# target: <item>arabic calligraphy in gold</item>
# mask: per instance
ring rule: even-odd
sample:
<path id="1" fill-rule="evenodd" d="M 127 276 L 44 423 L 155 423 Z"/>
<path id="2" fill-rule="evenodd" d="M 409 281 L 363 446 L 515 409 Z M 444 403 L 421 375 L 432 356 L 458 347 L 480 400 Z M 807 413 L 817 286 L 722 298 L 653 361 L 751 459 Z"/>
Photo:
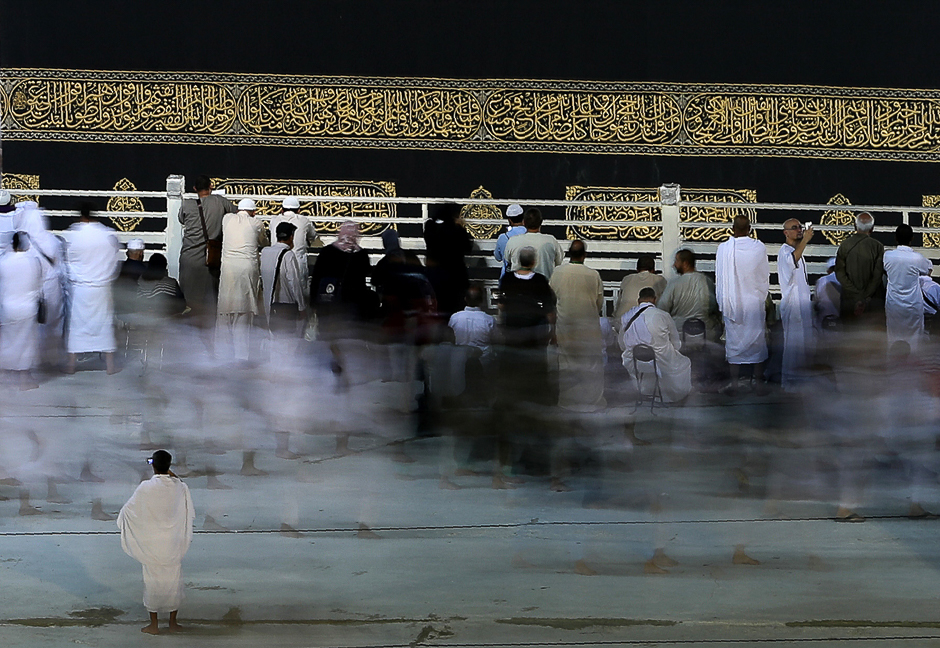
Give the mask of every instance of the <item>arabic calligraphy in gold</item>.
<path id="1" fill-rule="evenodd" d="M 499 221 L 504 218 L 498 207 L 491 205 L 466 205 L 461 208 L 460 216 L 466 219 L 491 219 L 497 222 L 493 224 L 479 223 L 466 223 L 466 230 L 476 239 L 490 239 L 496 237 L 500 232 L 502 225 Z M 482 186 L 471 192 L 470 199 L 493 199 L 492 194 Z"/>
<path id="2" fill-rule="evenodd" d="M 855 215 L 852 211 L 840 210 L 830 210 L 823 213 L 820 219 L 820 225 L 854 225 Z M 853 233 L 850 231 L 824 231 L 823 234 L 827 241 L 833 245 L 839 245 Z M 826 204 L 837 206 L 850 206 L 851 203 L 843 194 L 839 193 L 832 197 Z"/>
<path id="3" fill-rule="evenodd" d="M 936 213 L 922 213 L 923 226 L 929 228 L 936 228 L 940 229 L 940 214 Z M 923 233 L 923 247 L 940 247 L 940 233 Z M 922 206 L 927 207 L 940 207 L 940 195 L 924 195 L 922 198 Z"/>
<path id="4" fill-rule="evenodd" d="M 14 140 L 330 147 L 406 148 L 436 150 L 501 151 L 662 155 L 768 156 L 926 161 L 940 161 L 940 90 L 911 90 L 784 85 L 704 84 L 306 76 L 152 72 L 125 72 L 8 68 L 0 70 L 3 137 Z"/>
<path id="5" fill-rule="evenodd" d="M 565 236 L 569 239 L 602 240 L 659 240 L 662 236 L 662 226 L 617 225 L 617 221 L 657 221 L 661 219 L 661 212 L 658 207 L 648 206 L 575 206 L 566 208 L 566 221 L 609 221 L 611 225 L 568 225 Z M 614 202 L 619 201 L 632 202 L 659 201 L 658 189 L 569 186 L 566 189 L 566 200 Z"/>
<path id="6" fill-rule="evenodd" d="M 715 207 L 680 206 L 680 221 L 688 223 L 730 223 L 737 215 L 746 215 L 751 222 L 756 222 L 757 217 L 756 210 L 752 208 L 726 206 L 730 203 L 756 203 L 757 191 L 750 189 L 688 189 L 682 188 L 682 199 L 691 202 L 715 202 Z M 682 227 L 682 235 L 685 240 L 692 241 L 722 242 L 728 238 L 730 230 L 722 228 L 694 228 Z M 756 232 L 752 232 L 752 236 L 756 238 Z"/>
<path id="7" fill-rule="evenodd" d="M 140 198 L 134 197 L 112 196 L 108 201 L 106 207 L 106 211 L 111 212 L 140 212 L 144 211 L 144 206 Z M 127 232 L 135 230 L 143 220 L 143 218 L 123 215 L 119 216 L 109 216 L 110 219 L 120 231 Z M 122 178 L 113 187 L 113 191 L 128 192 L 137 191 L 137 187 L 128 178 Z"/>
<path id="8" fill-rule="evenodd" d="M 24 190 L 35 189 L 40 189 L 40 176 L 36 175 L 9 173 L 2 173 L 2 187 L 5 189 Z M 33 195 L 14 195 L 12 198 L 13 203 L 28 201 L 39 202 L 39 196 Z"/>
<path id="9" fill-rule="evenodd" d="M 396 197 L 396 186 L 393 182 L 377 181 L 284 180 L 225 179 L 213 178 L 214 187 L 231 194 L 362 197 Z M 379 203 L 311 202 L 302 201 L 298 213 L 312 218 L 318 234 L 336 234 L 342 221 L 322 221 L 319 217 L 387 219 L 396 217 L 396 207 L 395 203 Z M 364 236 L 376 236 L 388 229 L 395 229 L 394 224 L 371 222 L 360 224 L 360 233 Z M 276 200 L 257 200 L 257 215 L 271 215 L 282 213 L 281 202 Z"/>

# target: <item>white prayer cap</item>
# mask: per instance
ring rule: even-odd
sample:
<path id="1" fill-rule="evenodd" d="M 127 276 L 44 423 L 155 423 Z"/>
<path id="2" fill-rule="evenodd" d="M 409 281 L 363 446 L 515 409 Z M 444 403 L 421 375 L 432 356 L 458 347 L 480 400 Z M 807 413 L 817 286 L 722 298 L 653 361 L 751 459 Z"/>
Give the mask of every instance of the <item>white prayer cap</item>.
<path id="1" fill-rule="evenodd" d="M 294 210 L 299 209 L 300 205 L 298 198 L 291 196 L 283 200 L 282 204 L 282 208 L 286 210 Z"/>
<path id="2" fill-rule="evenodd" d="M 237 209 L 240 211 L 256 211 L 256 205 L 255 201 L 251 199 L 246 198 L 241 200 L 238 204 Z"/>
<path id="3" fill-rule="evenodd" d="M 523 214 L 523 209 L 520 205 L 516 204 L 512 204 L 507 207 L 506 213 L 506 217 L 511 218 Z"/>
<path id="4" fill-rule="evenodd" d="M 128 241 L 127 246 L 127 250 L 136 251 L 145 250 L 145 245 L 143 239 L 138 238 Z"/>
<path id="5" fill-rule="evenodd" d="M 0 190 L 0 205 L 7 205 L 11 203 L 12 197 L 8 191 L 4 190 Z"/>
<path id="6" fill-rule="evenodd" d="M 828 270 L 835 267 L 836 265 L 836 257 L 830 257 L 827 261 L 826 265 L 827 269 Z"/>
<path id="7" fill-rule="evenodd" d="M 215 189 L 211 191 L 211 194 L 224 196 L 225 194 L 225 190 L 223 189 Z"/>

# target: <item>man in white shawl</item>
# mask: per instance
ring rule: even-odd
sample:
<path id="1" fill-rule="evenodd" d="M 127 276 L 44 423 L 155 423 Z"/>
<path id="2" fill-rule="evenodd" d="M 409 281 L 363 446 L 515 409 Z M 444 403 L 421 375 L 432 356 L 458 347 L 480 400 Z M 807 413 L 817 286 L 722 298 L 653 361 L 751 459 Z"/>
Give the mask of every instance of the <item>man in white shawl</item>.
<path id="1" fill-rule="evenodd" d="M 69 357 L 66 373 L 74 373 L 78 353 L 104 352 L 107 374 L 114 374 L 117 370 L 114 359 L 116 348 L 112 286 L 120 271 L 120 245 L 113 230 L 101 224 L 92 214 L 92 206 L 86 203 L 82 206 L 80 221 L 70 227 L 67 238 L 67 254 L 71 287 L 71 306 L 68 325 L 67 350 Z"/>
<path id="2" fill-rule="evenodd" d="M 656 307 L 656 294 L 654 288 L 646 287 L 639 290 L 639 304 L 622 315 L 620 340 L 623 365 L 632 375 L 634 371 L 633 356 L 633 347 L 639 344 L 651 346 L 654 350 L 662 397 L 663 401 L 668 403 L 682 401 L 691 391 L 691 360 L 679 352 L 681 341 L 673 319 L 668 313 Z M 651 386 L 653 381 L 646 381 Z M 637 371 L 642 369 L 639 365 Z"/>
<path id="3" fill-rule="evenodd" d="M 158 634 L 158 613 L 169 613 L 169 631 L 180 630 L 177 614 L 184 595 L 181 574 L 181 562 L 191 543 L 193 531 L 194 510 L 189 488 L 170 469 L 172 458 L 168 452 L 159 449 L 149 458 L 155 475 L 148 480 L 141 482 L 131 497 L 122 508 L 117 520 L 123 551 L 142 564 L 144 587 L 143 603 L 150 616 L 150 624 L 141 629 L 145 633 Z"/>
<path id="4" fill-rule="evenodd" d="M 273 242 L 278 225 L 284 222 L 288 222 L 296 228 L 293 235 L 292 244 L 292 252 L 296 259 L 300 273 L 300 278 L 304 299 L 309 301 L 309 276 L 308 249 L 322 244 L 312 221 L 306 216 L 299 213 L 300 204 L 298 198 L 291 196 L 282 201 L 282 214 L 270 217 L 269 230 Z"/>
<path id="5" fill-rule="evenodd" d="M 260 313 L 261 291 L 259 248 L 266 242 L 262 222 L 254 217 L 256 206 L 252 199 L 244 199 L 239 202 L 237 213 L 224 215 L 222 222 L 222 256 L 219 295 L 217 311 L 218 315 L 217 338 L 220 334 L 234 354 L 234 360 L 245 361 L 249 360 L 250 344 L 249 336 L 254 316 Z"/>
<path id="6" fill-rule="evenodd" d="M 919 276 L 932 274 L 932 263 L 922 255 L 916 252 L 910 247 L 914 234 L 910 225 L 902 224 L 897 227 L 895 235 L 898 245 L 896 249 L 884 251 L 883 259 L 884 269 L 887 276 L 887 284 L 885 304 L 888 346 L 900 341 L 907 342 L 912 352 L 916 352 L 924 333 L 924 301 Z"/>
<path id="7" fill-rule="evenodd" d="M 732 395 L 738 383 L 740 365 L 753 365 L 753 374 L 758 394 L 766 393 L 763 381 L 763 364 L 769 355 L 765 336 L 766 300 L 769 290 L 769 266 L 765 245 L 758 240 L 750 237 L 750 222 L 747 216 L 739 215 L 734 218 L 731 238 L 719 245 L 716 258 L 716 297 L 724 320 L 726 341 L 725 348 L 726 358 L 730 366 L 731 383 L 725 390 Z"/>
<path id="8" fill-rule="evenodd" d="M 0 255 L 0 369 L 15 372 L 18 376 L 20 390 L 26 390 L 38 387 L 29 372 L 38 364 L 40 335 L 37 316 L 43 281 L 41 264 L 30 252 L 30 240 L 26 232 L 15 232 L 11 237 L 12 250 Z"/>
<path id="9" fill-rule="evenodd" d="M 813 230 L 810 225 L 804 230 L 803 225 L 796 219 L 789 219 L 784 224 L 784 233 L 786 241 L 780 248 L 777 259 L 778 277 L 782 294 L 780 310 L 784 336 L 784 345 L 782 363 L 782 388 L 790 392 L 798 386 L 802 374 L 809 366 L 815 352 L 815 343 L 812 298 L 803 254 L 813 235 Z"/>
<path id="10" fill-rule="evenodd" d="M 559 406 L 576 411 L 594 411 L 605 408 L 603 343 L 599 317 L 604 305 L 603 283 L 598 271 L 585 266 L 586 248 L 583 241 L 577 240 L 571 243 L 569 250 L 570 263 L 558 266 L 550 279 L 550 285 L 556 296 L 556 336 L 558 348 L 559 380 Z"/>

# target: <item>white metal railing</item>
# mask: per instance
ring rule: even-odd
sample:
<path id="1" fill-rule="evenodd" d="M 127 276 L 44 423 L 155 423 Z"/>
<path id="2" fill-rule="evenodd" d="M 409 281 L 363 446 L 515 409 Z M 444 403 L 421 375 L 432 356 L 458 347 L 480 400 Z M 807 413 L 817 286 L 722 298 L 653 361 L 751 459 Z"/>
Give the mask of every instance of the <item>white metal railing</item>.
<path id="1" fill-rule="evenodd" d="M 660 227 L 663 233 L 659 240 L 595 242 L 598 253 L 593 254 L 602 270 L 623 270 L 623 254 L 652 252 L 661 258 L 658 265 L 668 277 L 671 273 L 671 261 L 675 252 L 682 247 L 688 247 L 704 255 L 700 267 L 707 272 L 714 268 L 712 256 L 719 243 L 688 240 L 684 234 L 691 229 L 729 229 L 731 223 L 686 222 L 679 220 L 682 208 L 726 209 L 764 214 L 768 212 L 862 212 L 901 214 L 902 223 L 910 223 L 910 213 L 940 214 L 940 207 L 868 205 L 834 205 L 792 203 L 684 201 L 678 185 L 665 185 L 660 192 L 661 199 L 653 201 L 613 201 L 475 198 L 352 196 L 317 195 L 311 196 L 252 194 L 225 194 L 232 200 L 247 198 L 272 202 L 294 197 L 304 203 L 326 203 L 417 205 L 421 207 L 421 216 L 396 216 L 385 218 L 362 216 L 316 216 L 317 222 L 340 222 L 417 224 L 427 217 L 431 206 L 446 203 L 501 207 L 516 203 L 528 207 L 566 208 L 577 207 L 651 208 L 660 215 L 658 219 L 625 221 L 545 219 L 544 226 L 616 226 Z M 165 250 L 172 275 L 178 275 L 178 255 L 183 232 L 176 216 L 184 199 L 195 198 L 195 194 L 184 193 L 185 178 L 171 174 L 165 191 L 144 191 L 9 189 L 10 194 L 18 196 L 81 198 L 108 198 L 119 197 L 167 201 L 165 211 L 107 212 L 107 216 L 165 220 L 163 231 L 141 231 L 119 232 L 118 237 L 123 243 L 132 238 L 143 238 L 153 250 Z M 837 247 L 825 241 L 813 242 L 807 249 L 806 256 L 811 274 L 825 273 L 824 258 L 834 255 Z M 824 225 L 816 223 L 813 228 L 820 233 L 853 231 L 852 225 Z M 779 229 L 782 224 L 759 219 L 751 225 L 757 231 Z M 940 260 L 940 248 L 920 247 L 920 251 L 930 258 Z M 916 226 L 913 231 L 923 234 L 940 234 L 940 227 Z M 367 236 L 363 242 L 368 249 L 379 251 L 379 239 Z M 421 249 L 421 239 L 406 240 L 402 244 L 412 249 Z M 67 210 L 46 210 L 50 216 L 70 216 L 75 212 Z M 468 218 L 467 222 L 493 225 L 493 219 Z M 489 253 L 492 242 L 480 241 L 481 251 Z M 618 281 L 604 282 L 608 290 L 617 291 Z M 773 272 L 776 250 L 768 249 Z M 620 255 L 620 261 L 602 259 L 606 255 L 610 259 Z M 497 266 L 495 260 L 489 258 L 488 265 Z"/>

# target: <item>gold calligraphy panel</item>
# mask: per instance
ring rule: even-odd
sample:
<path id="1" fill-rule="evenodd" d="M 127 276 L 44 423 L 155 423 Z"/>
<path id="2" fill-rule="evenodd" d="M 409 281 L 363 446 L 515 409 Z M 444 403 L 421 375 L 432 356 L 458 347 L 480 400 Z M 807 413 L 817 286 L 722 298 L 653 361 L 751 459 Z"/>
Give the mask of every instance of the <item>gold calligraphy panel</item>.
<path id="1" fill-rule="evenodd" d="M 726 156 L 771 156 L 940 162 L 940 91 L 781 85 L 702 84 L 308 76 L 157 72 L 128 72 L 8 68 L 0 70 L 3 135 L 10 140 L 330 147 L 403 148 L 434 150 Z"/>
<path id="2" fill-rule="evenodd" d="M 5 189 L 24 190 L 35 189 L 40 189 L 40 176 L 36 175 L 9 173 L 2 173 L 2 187 Z M 14 195 L 12 198 L 13 203 L 28 201 L 39 202 L 39 197 L 35 195 Z"/>
<path id="3" fill-rule="evenodd" d="M 751 222 L 756 222 L 756 210 L 752 208 L 738 207 L 728 207 L 727 203 L 756 203 L 757 195 L 756 190 L 746 189 L 733 190 L 727 189 L 687 189 L 683 188 L 681 192 L 681 200 L 693 202 L 715 202 L 715 207 L 680 206 L 680 221 L 687 223 L 730 223 L 737 215 L 746 215 Z M 729 236 L 729 230 L 725 228 L 684 228 L 680 231 L 684 240 L 691 241 L 724 242 Z M 756 231 L 751 234 L 756 237 Z"/>
<path id="4" fill-rule="evenodd" d="M 572 221 L 609 221 L 611 225 L 568 225 L 566 233 L 567 239 L 604 240 L 659 240 L 662 236 L 662 227 L 656 226 L 616 225 L 617 221 L 657 221 L 662 218 L 659 207 L 629 206 L 618 207 L 602 206 L 578 206 L 566 208 L 566 219 Z M 632 202 L 659 201 L 659 188 L 647 189 L 569 186 L 566 189 L 566 200 L 614 202 L 619 201 Z"/>
<path id="5" fill-rule="evenodd" d="M 140 212 L 144 211 L 144 206 L 140 198 L 134 197 L 113 196 L 107 201 L 106 210 L 109 212 Z M 110 219 L 120 231 L 128 232 L 136 229 L 144 218 L 128 216 L 109 216 Z M 128 192 L 137 191 L 137 187 L 128 178 L 122 178 L 113 187 L 113 191 Z"/>
<path id="6" fill-rule="evenodd" d="M 922 223 L 923 227 L 940 229 L 940 214 L 936 213 L 922 213 Z M 923 247 L 940 247 L 940 233 L 923 233 Z M 927 207 L 940 207 L 940 195 L 926 195 L 922 197 L 922 206 Z"/>
<path id="7" fill-rule="evenodd" d="M 823 213 L 820 219 L 820 225 L 854 225 L 855 215 L 853 211 L 839 210 L 830 210 Z M 823 234 L 827 241 L 833 245 L 839 245 L 853 233 L 850 231 L 824 231 Z M 843 195 L 840 193 L 832 197 L 826 204 L 837 206 L 850 206 L 851 202 Z"/>
<path id="8" fill-rule="evenodd" d="M 229 194 L 281 195 L 355 197 L 396 197 L 396 187 L 394 183 L 382 181 L 277 180 L 229 179 L 213 178 L 214 189 L 220 189 Z M 348 203 L 327 201 L 321 202 L 301 202 L 298 212 L 311 218 L 319 234 L 335 234 L 341 225 L 340 221 L 317 221 L 318 217 L 363 218 L 382 219 L 395 218 L 397 206 L 393 203 Z M 257 215 L 271 215 L 282 213 L 281 202 L 277 200 L 257 200 Z M 360 233 L 365 236 L 376 236 L 388 229 L 395 228 L 394 224 L 373 223 L 360 223 Z"/>
<path id="9" fill-rule="evenodd" d="M 504 217 L 499 208 L 493 205 L 466 205 L 461 208 L 460 216 L 466 219 L 488 219 L 497 221 L 493 224 L 481 223 L 466 223 L 466 230 L 476 239 L 490 239 L 496 237 L 501 231 L 503 226 L 501 221 Z M 492 193 L 481 186 L 472 192 L 469 198 L 476 199 L 493 199 Z"/>

